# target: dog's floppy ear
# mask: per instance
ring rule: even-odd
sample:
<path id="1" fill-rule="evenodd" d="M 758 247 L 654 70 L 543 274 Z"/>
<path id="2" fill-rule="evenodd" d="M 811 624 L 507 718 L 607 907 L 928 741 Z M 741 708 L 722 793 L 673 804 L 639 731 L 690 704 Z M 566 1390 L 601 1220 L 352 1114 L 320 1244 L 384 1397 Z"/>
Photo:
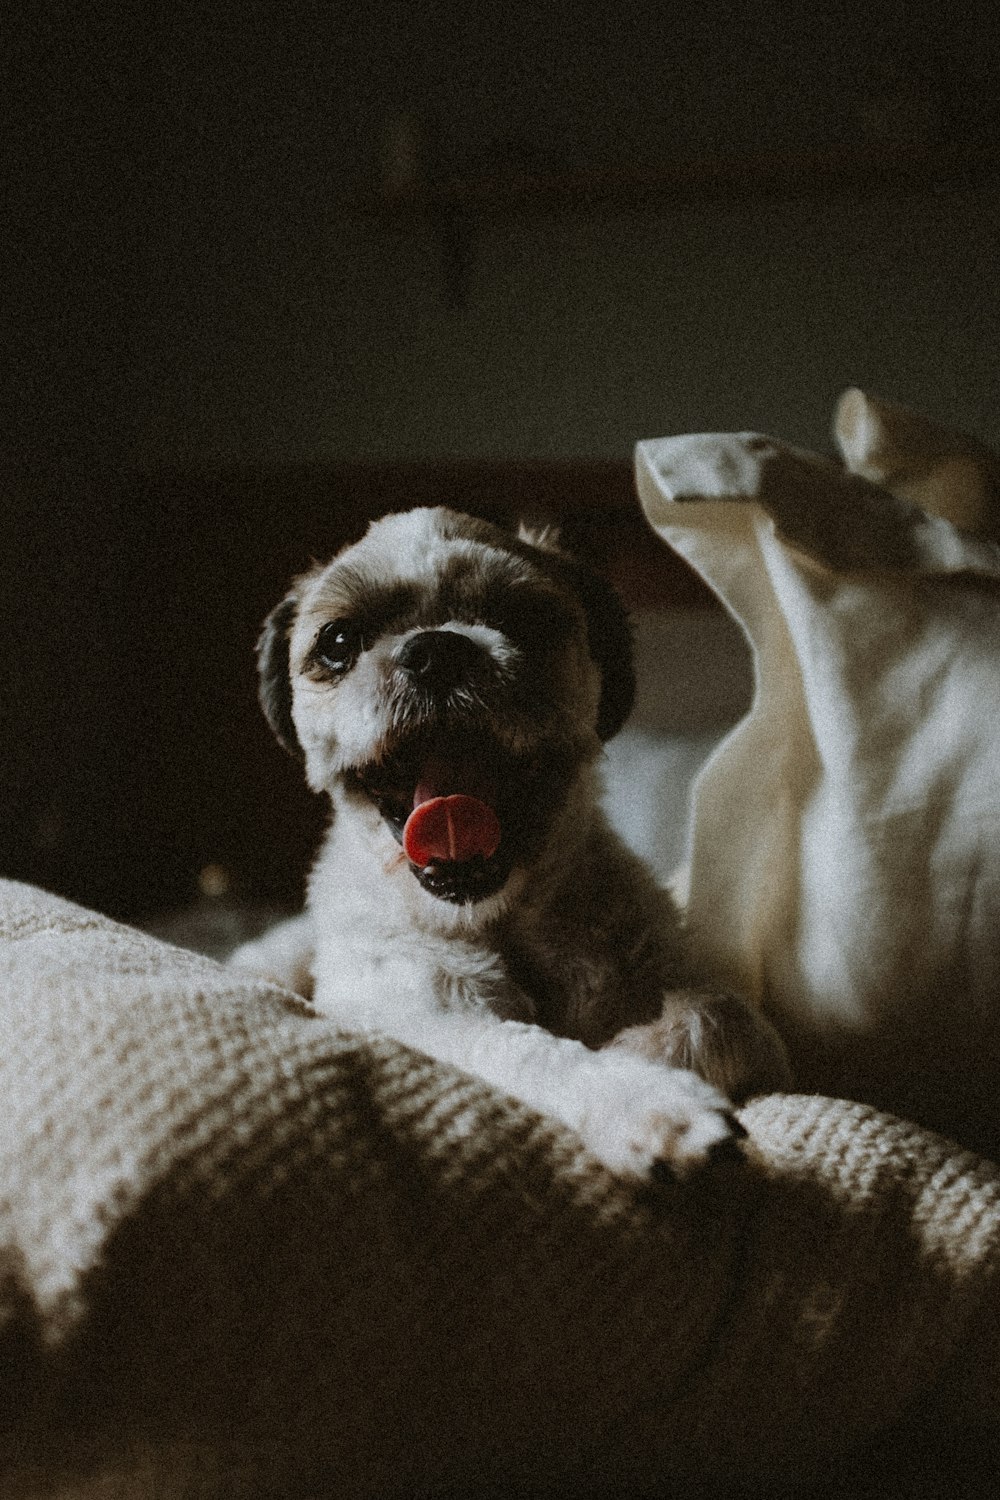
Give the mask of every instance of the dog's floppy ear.
<path id="1" fill-rule="evenodd" d="M 298 608 L 298 598 L 294 593 L 288 595 L 267 617 L 257 647 L 259 678 L 259 700 L 267 720 L 278 740 L 288 752 L 298 758 L 303 756 L 291 713 L 292 695 L 290 672 L 289 639 Z"/>
<path id="2" fill-rule="evenodd" d="M 549 526 L 537 528 L 521 522 L 517 539 L 544 554 L 548 565 L 574 589 L 584 607 L 590 655 L 601 671 L 602 685 L 596 728 L 602 742 L 611 739 L 624 724 L 632 708 L 635 694 L 635 679 L 632 629 L 625 609 L 612 585 L 590 566 L 562 550 L 557 529 Z"/>
<path id="3" fill-rule="evenodd" d="M 573 559 L 567 559 L 571 579 L 584 606 L 590 655 L 601 671 L 602 683 L 596 728 L 601 741 L 607 741 L 621 729 L 632 709 L 635 693 L 635 676 L 632 628 L 623 604 L 609 582 L 590 567 Z"/>

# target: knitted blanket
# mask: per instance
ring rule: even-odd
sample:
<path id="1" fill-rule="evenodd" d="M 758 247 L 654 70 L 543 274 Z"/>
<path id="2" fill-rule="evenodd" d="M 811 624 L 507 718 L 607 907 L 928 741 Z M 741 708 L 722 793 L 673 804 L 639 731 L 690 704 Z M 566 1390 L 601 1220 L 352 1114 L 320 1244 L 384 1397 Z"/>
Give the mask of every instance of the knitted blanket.
<path id="1" fill-rule="evenodd" d="M 1000 1174 L 938 1137 L 859 1105 L 818 1097 L 770 1096 L 747 1106 L 748 1161 L 687 1185 L 636 1192 L 611 1178 L 569 1133 L 468 1077 L 386 1039 L 347 1035 L 288 995 L 29 888 L 0 882 L 0 976 L 4 1045 L 0 1059 L 1 1491 L 4 1496 L 373 1496 L 451 1493 L 620 1493 L 658 1486 L 736 1487 L 761 1476 L 809 1476 L 903 1418 L 989 1425 L 999 1416 Z"/>

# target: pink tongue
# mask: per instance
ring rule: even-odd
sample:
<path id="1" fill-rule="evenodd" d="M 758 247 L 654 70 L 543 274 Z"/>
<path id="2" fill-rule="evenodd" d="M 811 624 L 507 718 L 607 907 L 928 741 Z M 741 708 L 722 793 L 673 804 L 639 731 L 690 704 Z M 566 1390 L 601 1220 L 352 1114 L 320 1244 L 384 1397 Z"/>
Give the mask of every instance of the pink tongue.
<path id="1" fill-rule="evenodd" d="M 501 833 L 499 820 L 493 808 L 476 797 L 463 794 L 432 797 L 419 803 L 410 814 L 403 829 L 403 849 L 412 863 L 421 868 L 435 862 L 461 862 L 479 855 L 488 859 L 498 847 Z"/>

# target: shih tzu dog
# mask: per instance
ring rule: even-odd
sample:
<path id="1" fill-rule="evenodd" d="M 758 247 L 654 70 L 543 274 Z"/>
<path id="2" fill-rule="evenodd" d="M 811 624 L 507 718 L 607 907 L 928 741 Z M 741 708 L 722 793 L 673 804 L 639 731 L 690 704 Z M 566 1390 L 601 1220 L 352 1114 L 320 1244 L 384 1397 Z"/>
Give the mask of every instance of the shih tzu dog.
<path id="1" fill-rule="evenodd" d="M 609 586 L 543 536 L 515 535 L 446 509 L 420 509 L 375 521 L 362 540 L 301 579 L 268 619 L 259 646 L 261 702 L 278 739 L 303 762 L 309 786 L 331 797 L 333 819 L 311 877 L 306 913 L 238 950 L 232 961 L 275 978 L 348 1027 L 379 1031 L 460 1066 L 572 1127 L 609 1169 L 638 1178 L 663 1167 L 682 1174 L 732 1151 L 741 1130 L 730 1101 L 786 1082 L 783 1046 L 762 1015 L 735 998 L 699 992 L 686 968 L 680 922 L 668 895 L 610 828 L 598 803 L 601 744 L 618 730 L 630 710 L 633 688 L 630 635 L 624 612 Z"/>

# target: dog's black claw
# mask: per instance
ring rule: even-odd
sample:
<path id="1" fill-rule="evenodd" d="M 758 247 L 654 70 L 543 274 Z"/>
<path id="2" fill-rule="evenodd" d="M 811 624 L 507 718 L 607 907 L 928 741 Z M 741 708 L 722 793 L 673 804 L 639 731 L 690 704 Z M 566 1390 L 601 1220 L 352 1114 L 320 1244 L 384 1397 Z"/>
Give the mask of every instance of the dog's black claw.
<path id="1" fill-rule="evenodd" d="M 744 1154 L 738 1136 L 734 1135 L 714 1143 L 709 1149 L 707 1154 L 709 1163 L 714 1166 L 740 1162 L 744 1161 Z M 747 1132 L 741 1128 L 741 1136 L 746 1136 Z"/>
<path id="2" fill-rule="evenodd" d="M 650 1171 L 650 1179 L 653 1183 L 663 1186 L 673 1186 L 677 1180 L 676 1176 L 668 1161 L 657 1159 L 652 1164 Z"/>

